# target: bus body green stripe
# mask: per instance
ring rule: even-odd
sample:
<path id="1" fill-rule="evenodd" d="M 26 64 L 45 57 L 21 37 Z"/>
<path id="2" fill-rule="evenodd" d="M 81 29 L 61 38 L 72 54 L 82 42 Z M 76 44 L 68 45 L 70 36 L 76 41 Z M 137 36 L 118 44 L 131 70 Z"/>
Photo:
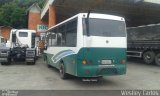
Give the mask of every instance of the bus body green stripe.
<path id="1" fill-rule="evenodd" d="M 126 60 L 126 48 L 81 48 L 77 54 L 70 55 L 65 57 L 62 59 L 65 67 L 66 73 L 68 73 L 75 76 L 82 77 L 91 77 L 106 76 L 117 75 L 121 75 L 126 73 L 126 64 L 120 64 L 121 60 Z M 46 54 L 47 58 L 47 62 L 54 67 L 58 68 L 59 70 L 59 64 L 61 63 L 57 62 L 56 64 L 54 64 L 52 59 L 51 59 L 53 56 L 53 54 Z M 102 63 L 101 65 L 101 60 L 112 60 L 112 64 L 110 64 L 115 66 L 113 67 L 103 67 Z M 82 64 L 82 60 L 86 60 L 90 62 L 90 64 Z"/>

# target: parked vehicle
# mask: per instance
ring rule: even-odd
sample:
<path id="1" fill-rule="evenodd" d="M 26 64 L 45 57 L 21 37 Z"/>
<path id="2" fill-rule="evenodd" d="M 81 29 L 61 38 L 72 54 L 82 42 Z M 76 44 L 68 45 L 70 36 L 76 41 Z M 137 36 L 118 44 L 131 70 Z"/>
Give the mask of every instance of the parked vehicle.
<path id="1" fill-rule="evenodd" d="M 128 43 L 127 56 L 130 57 L 142 58 L 145 63 L 150 64 L 154 64 L 154 63 L 160 66 L 160 24 L 149 24 L 151 25 L 147 25 L 135 27 L 131 27 L 127 29 L 128 37 Z"/>
<path id="2" fill-rule="evenodd" d="M 121 75 L 126 73 L 126 50 L 127 46 L 126 31 L 125 21 L 124 18 L 116 16 L 103 14 L 89 13 L 81 13 L 79 14 L 74 16 L 52 27 L 47 31 L 46 36 L 46 49 L 44 52 L 44 59 L 47 63 L 49 67 L 51 66 L 56 68 L 59 69 L 60 75 L 62 79 L 63 79 L 67 78 L 67 74 L 73 75 L 79 77 L 98 77 L 102 76 Z"/>
<path id="3" fill-rule="evenodd" d="M 8 41 L 7 42 L 5 47 L 0 47 L 0 61 L 2 65 L 12 64 L 11 63 L 12 60 L 17 61 L 26 61 L 28 65 L 29 64 L 35 64 L 36 52 L 35 43 L 36 31 L 32 30 L 22 29 L 12 29 L 10 33 L 10 37 Z"/>

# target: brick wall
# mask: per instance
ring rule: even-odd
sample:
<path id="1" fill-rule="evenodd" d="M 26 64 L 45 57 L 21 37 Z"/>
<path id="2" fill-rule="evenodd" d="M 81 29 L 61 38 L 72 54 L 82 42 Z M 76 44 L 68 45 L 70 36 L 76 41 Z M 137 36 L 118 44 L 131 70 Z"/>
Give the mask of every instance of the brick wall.
<path id="1" fill-rule="evenodd" d="M 53 5 L 49 5 L 49 18 L 48 16 L 49 20 L 48 18 L 49 22 L 49 25 L 48 23 L 49 28 L 55 25 L 56 23 L 56 18 L 57 20 L 56 15 L 56 10 L 54 6 Z"/>
<path id="2" fill-rule="evenodd" d="M 8 40 L 10 35 L 10 32 L 12 28 L 10 27 L 5 26 L 0 28 L 1 36 L 5 38 L 5 40 Z"/>
<path id="3" fill-rule="evenodd" d="M 41 24 L 40 13 L 34 12 L 36 13 L 32 12 L 29 12 L 28 19 L 28 29 L 33 30 L 37 30 L 37 25 L 40 24 Z M 37 35 L 39 35 L 38 32 Z"/>
<path id="4" fill-rule="evenodd" d="M 37 25 L 40 24 L 48 25 L 49 28 L 55 25 L 56 23 L 56 18 L 57 20 L 56 15 L 56 10 L 54 6 L 53 5 L 49 5 L 49 8 L 47 14 L 46 12 L 46 17 L 44 18 L 47 18 L 42 21 L 41 18 L 41 11 L 37 9 L 37 6 L 32 6 L 32 8 L 30 8 L 28 15 L 28 29 L 35 30 L 37 30 Z"/>
<path id="5" fill-rule="evenodd" d="M 41 12 L 38 8 L 37 10 L 37 6 L 32 6 L 29 11 L 28 16 L 28 29 L 35 30 L 37 31 L 37 25 L 42 24 L 47 25 L 49 28 L 55 25 L 56 23 L 56 18 L 57 20 L 56 15 L 56 10 L 54 6 L 53 5 L 49 5 L 49 8 L 47 14 L 46 12 L 46 16 L 44 20 L 41 20 Z M 43 41 L 40 41 L 40 45 L 39 43 L 40 48 L 43 48 L 44 46 Z M 40 32 L 37 32 L 37 36 L 40 36 Z"/>

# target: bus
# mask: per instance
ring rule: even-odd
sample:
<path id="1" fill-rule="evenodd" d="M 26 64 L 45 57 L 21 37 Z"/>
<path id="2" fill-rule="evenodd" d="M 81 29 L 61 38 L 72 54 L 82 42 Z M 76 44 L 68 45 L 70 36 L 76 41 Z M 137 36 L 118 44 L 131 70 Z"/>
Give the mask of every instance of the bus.
<path id="1" fill-rule="evenodd" d="M 126 57 L 127 41 L 126 28 L 125 19 L 122 17 L 104 14 L 92 13 L 80 13 L 76 15 L 52 27 L 47 30 L 46 37 L 45 36 L 46 40 L 46 46 L 44 52 L 44 59 L 49 67 L 54 67 L 58 69 L 60 74 L 61 79 L 66 79 L 68 76 L 68 74 L 79 77 L 90 78 L 100 77 L 104 76 L 121 75 L 126 74 Z"/>

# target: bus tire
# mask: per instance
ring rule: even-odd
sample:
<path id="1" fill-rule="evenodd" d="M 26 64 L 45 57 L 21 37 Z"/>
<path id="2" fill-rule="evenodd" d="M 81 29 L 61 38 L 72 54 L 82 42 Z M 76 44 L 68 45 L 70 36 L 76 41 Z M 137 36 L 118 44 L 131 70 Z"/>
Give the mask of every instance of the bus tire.
<path id="1" fill-rule="evenodd" d="M 63 63 L 61 63 L 59 70 L 60 75 L 61 79 L 66 79 L 67 78 L 67 74 L 65 72 L 65 68 Z"/>
<path id="2" fill-rule="evenodd" d="M 48 69 L 49 68 L 51 68 L 53 67 L 49 64 L 47 64 Z"/>
<path id="3" fill-rule="evenodd" d="M 49 63 L 47 59 L 47 57 L 44 57 L 45 60 L 48 68 L 52 68 L 52 67 Z"/>
<path id="4" fill-rule="evenodd" d="M 160 53 L 158 53 L 155 57 L 155 63 L 156 65 L 160 66 Z"/>
<path id="5" fill-rule="evenodd" d="M 143 61 L 148 64 L 150 64 L 154 62 L 155 57 L 155 53 L 152 51 L 145 51 L 147 52 L 143 53 Z"/>

